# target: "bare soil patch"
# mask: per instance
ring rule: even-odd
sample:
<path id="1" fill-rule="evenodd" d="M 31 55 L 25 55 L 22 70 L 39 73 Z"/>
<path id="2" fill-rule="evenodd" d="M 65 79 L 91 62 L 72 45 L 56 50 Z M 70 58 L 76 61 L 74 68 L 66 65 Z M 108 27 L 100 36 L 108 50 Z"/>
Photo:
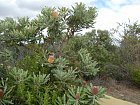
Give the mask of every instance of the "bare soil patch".
<path id="1" fill-rule="evenodd" d="M 139 105 L 140 105 L 140 87 L 137 86 L 130 82 L 122 81 L 117 81 L 110 78 L 106 78 L 108 79 L 96 79 L 93 81 L 94 85 L 100 85 L 106 88 L 107 88 L 107 95 L 113 96 L 113 97 L 127 101 L 135 103 Z"/>

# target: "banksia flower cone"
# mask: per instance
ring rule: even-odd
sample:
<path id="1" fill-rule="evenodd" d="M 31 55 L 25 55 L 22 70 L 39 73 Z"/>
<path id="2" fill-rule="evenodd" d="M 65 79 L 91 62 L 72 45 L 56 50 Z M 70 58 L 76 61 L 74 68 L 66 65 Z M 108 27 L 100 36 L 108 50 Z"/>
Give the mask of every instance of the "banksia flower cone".
<path id="1" fill-rule="evenodd" d="M 97 86 L 93 86 L 92 89 L 93 90 L 91 90 L 93 95 L 97 95 L 99 90 Z"/>
<path id="2" fill-rule="evenodd" d="M 58 13 L 56 11 L 52 11 L 51 14 L 52 17 L 54 18 L 58 18 Z"/>
<path id="3" fill-rule="evenodd" d="M 53 63 L 54 61 L 54 54 L 53 53 L 49 55 L 48 60 L 49 63 Z"/>
<path id="4" fill-rule="evenodd" d="M 76 93 L 75 98 L 77 100 L 81 99 L 80 98 L 80 93 Z"/>
<path id="5" fill-rule="evenodd" d="M 1 100 L 4 94 L 3 90 L 1 88 L 0 91 L 0 98 Z"/>

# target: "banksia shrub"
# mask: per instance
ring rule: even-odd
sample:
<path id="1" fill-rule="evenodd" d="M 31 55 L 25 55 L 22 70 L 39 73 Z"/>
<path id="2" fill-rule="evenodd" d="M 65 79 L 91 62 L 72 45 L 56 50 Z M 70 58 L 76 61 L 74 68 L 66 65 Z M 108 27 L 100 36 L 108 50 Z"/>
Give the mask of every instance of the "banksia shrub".
<path id="1" fill-rule="evenodd" d="M 70 61 L 68 59 L 65 55 L 63 48 L 69 39 L 75 36 L 75 33 L 80 31 L 85 28 L 92 28 L 95 22 L 96 12 L 96 8 L 90 7 L 87 8 L 83 3 L 76 3 L 76 5 L 71 8 L 62 8 L 54 9 L 50 7 L 46 7 L 42 9 L 41 13 L 34 19 L 24 18 L 20 18 L 16 20 L 11 18 L 7 18 L 4 20 L 0 20 L 0 31 L 1 35 L 0 39 L 2 44 L 11 49 L 13 48 L 15 52 L 12 51 L 12 55 L 17 55 L 13 57 L 14 61 L 13 60 L 14 66 L 8 69 L 6 75 L 10 80 L 2 83 L 6 83 L 2 87 L 3 90 L 0 90 L 0 98 L 2 98 L 2 102 L 0 99 L 0 105 L 7 105 L 11 104 L 11 98 L 14 105 L 95 105 L 99 99 L 103 97 L 105 92 L 104 89 L 99 87 L 98 89 L 92 86 L 91 87 L 84 77 L 92 76 L 92 77 L 96 75 L 99 69 L 96 66 L 97 62 L 93 60 L 89 52 L 85 49 L 77 50 L 77 61 Z M 81 80 L 86 80 L 83 84 L 85 86 L 81 86 Z M 74 66 L 69 62 L 73 62 L 78 64 Z M 47 30 L 47 35 L 45 35 L 44 30 Z M 47 56 L 48 51 L 52 52 Z M 73 53 L 71 58 L 74 58 Z M 29 47 L 31 43 L 31 47 Z M 8 53 L 8 57 L 10 56 Z M 4 100 L 8 100 L 7 102 Z M 7 87 L 6 82 L 8 85 Z M 1 54 L 4 55 L 4 53 Z"/>
<path id="2" fill-rule="evenodd" d="M 106 89 L 100 86 L 93 86 L 93 84 L 89 84 L 91 85 L 87 86 L 85 92 L 86 90 L 86 94 L 88 98 L 87 97 L 88 103 L 87 105 L 99 105 L 100 98 L 105 98 Z"/>
<path id="3" fill-rule="evenodd" d="M 60 105 L 65 105 L 65 103 L 67 103 L 66 105 L 99 105 L 100 98 L 104 98 L 105 96 L 106 89 L 101 87 L 95 86 L 94 86 L 91 84 L 85 87 L 74 87 L 70 88 L 68 92 L 66 92 L 64 96 L 61 98 L 62 97 L 57 97 L 59 98 L 55 101 Z"/>

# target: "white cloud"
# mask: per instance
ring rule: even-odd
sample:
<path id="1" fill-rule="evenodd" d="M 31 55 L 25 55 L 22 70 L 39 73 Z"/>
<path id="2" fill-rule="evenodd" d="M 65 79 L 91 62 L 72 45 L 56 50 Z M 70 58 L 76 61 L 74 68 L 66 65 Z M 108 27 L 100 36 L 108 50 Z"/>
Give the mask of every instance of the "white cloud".
<path id="1" fill-rule="evenodd" d="M 98 17 L 97 17 L 96 21 L 96 25 L 95 25 L 97 29 L 109 29 L 113 27 L 115 27 L 115 26 L 116 21 L 120 21 L 119 20 L 118 16 L 119 18 L 118 14 L 119 13 L 117 13 L 112 10 L 105 8 L 101 8 L 103 9 L 99 9 Z"/>
<path id="2" fill-rule="evenodd" d="M 1 14 L 0 18 L 3 18 L 8 16 L 13 17 L 19 17 L 24 16 L 35 17 L 36 14 L 40 12 L 43 7 L 47 6 L 56 7 L 60 7 L 64 6 L 67 7 L 71 7 L 71 5 L 73 5 L 77 2 L 82 2 L 88 5 L 88 3 L 89 5 L 91 1 L 94 1 L 92 0 L 69 0 L 71 1 L 63 0 L 0 0 L 0 14 Z"/>
<path id="3" fill-rule="evenodd" d="M 124 22 L 128 22 L 129 18 L 131 22 L 134 22 L 139 21 L 140 17 L 140 13 L 139 15 L 138 10 L 140 10 L 140 4 L 133 4 L 131 5 L 127 5 L 123 6 L 117 10 L 115 10 L 108 8 L 103 8 L 99 9 L 99 14 L 96 20 L 97 21 L 96 24 L 96 28 L 105 29 L 110 30 L 108 29 L 115 28 L 117 26 L 117 22 L 121 23 Z"/>
<path id="4" fill-rule="evenodd" d="M 128 5 L 121 8 L 120 11 L 123 15 L 124 17 L 128 17 L 130 20 L 135 21 L 139 20 L 140 18 L 139 9 L 140 11 L 140 4 L 136 4 L 138 5 L 135 4 L 133 5 Z"/>
<path id="5" fill-rule="evenodd" d="M 116 5 L 125 4 L 123 3 L 128 3 L 130 1 L 126 0 L 109 0 L 112 4 Z"/>
<path id="6" fill-rule="evenodd" d="M 86 5 L 90 5 L 90 3 L 91 1 L 95 1 L 96 0 L 68 0 L 70 1 L 66 0 L 58 0 L 61 6 L 63 6 L 70 7 L 70 6 L 75 4 L 76 2 L 80 3 L 79 2 L 85 3 Z"/>
<path id="7" fill-rule="evenodd" d="M 96 24 L 95 25 L 96 29 L 109 30 L 113 28 L 116 28 L 118 24 L 117 23 L 117 22 L 121 22 L 125 19 L 122 19 L 125 17 L 122 17 L 120 12 L 117 12 L 107 8 L 101 8 L 103 9 L 99 9 L 99 13 L 97 19 L 96 20 Z M 119 37 L 117 33 L 116 35 L 112 36 L 118 39 Z"/>
<path id="8" fill-rule="evenodd" d="M 104 0 L 99 1 L 102 2 L 106 4 L 106 7 L 101 7 L 97 10 L 99 10 L 98 14 L 99 14 L 96 20 L 96 25 L 95 23 L 96 28 L 102 29 L 106 29 L 108 30 L 117 26 L 116 22 L 127 22 L 128 20 L 129 19 L 134 22 L 140 19 L 140 15 L 138 12 L 140 9 L 140 0 Z M 42 7 L 47 6 L 63 6 L 70 7 L 70 6 L 75 4 L 75 2 L 82 2 L 86 4 L 87 6 L 89 5 L 91 6 L 91 2 L 97 1 L 97 0 L 60 0 L 0 0 L 0 14 L 1 14 L 0 18 L 3 18 L 7 16 L 18 17 L 24 16 L 35 17 L 40 12 Z M 99 4 L 92 4 L 93 5 L 95 6 Z M 96 2 L 98 3 L 100 2 Z"/>
<path id="9" fill-rule="evenodd" d="M 98 17 L 97 17 L 95 26 L 97 29 L 108 30 L 113 29 L 111 28 L 116 28 L 118 25 L 118 23 L 128 23 L 130 18 L 130 22 L 133 23 L 137 21 L 140 23 L 139 21 L 140 17 L 139 11 L 140 9 L 140 3 L 134 4 L 136 3 L 132 3 L 132 4 L 122 6 L 122 7 L 117 10 L 108 8 L 100 8 L 98 13 Z M 114 36 L 112 37 L 119 39 L 120 39 L 120 35 L 119 37 L 118 34 L 114 34 Z"/>

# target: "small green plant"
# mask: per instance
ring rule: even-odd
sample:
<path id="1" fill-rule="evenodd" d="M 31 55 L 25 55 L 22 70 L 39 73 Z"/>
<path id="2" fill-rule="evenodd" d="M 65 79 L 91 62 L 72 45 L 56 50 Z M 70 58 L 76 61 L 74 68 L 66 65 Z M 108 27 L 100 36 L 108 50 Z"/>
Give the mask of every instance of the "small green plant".
<path id="1" fill-rule="evenodd" d="M 80 49 L 80 51 L 78 52 L 80 56 L 81 61 L 80 59 L 81 63 L 80 61 L 81 67 L 80 65 L 81 69 L 80 67 L 81 70 L 81 72 L 83 75 L 90 76 L 95 76 L 99 70 L 96 66 L 97 66 L 97 62 L 92 60 L 92 58 L 89 52 L 85 49 Z"/>
<path id="2" fill-rule="evenodd" d="M 137 68 L 133 70 L 132 73 L 132 79 L 136 84 L 140 84 L 140 68 Z"/>
<path id="3" fill-rule="evenodd" d="M 7 83 L 8 79 L 7 77 L 5 80 L 2 78 L 1 78 L 0 91 L 1 89 L 0 94 L 0 105 L 8 105 L 6 104 L 10 105 L 13 104 L 12 100 L 11 99 L 11 95 L 10 95 L 14 87 L 8 87 Z"/>
<path id="4" fill-rule="evenodd" d="M 50 78 L 49 79 L 49 75 L 43 74 L 41 74 L 40 71 L 38 75 L 35 75 L 35 73 L 33 73 L 33 78 L 32 76 L 33 84 L 38 86 L 39 87 L 42 85 L 44 85 L 48 82 Z"/>
<path id="5" fill-rule="evenodd" d="M 87 100 L 86 98 L 87 102 L 88 100 L 88 105 L 99 105 L 100 98 L 105 98 L 106 89 L 102 87 L 98 86 L 93 86 L 93 84 L 90 84 L 90 85 L 86 87 Z"/>
<path id="6" fill-rule="evenodd" d="M 72 67 L 68 67 L 68 63 L 69 64 L 67 60 L 65 58 L 61 58 L 61 57 L 57 59 L 56 60 L 56 68 L 52 70 L 53 75 L 55 79 L 54 83 L 56 83 L 59 89 L 60 88 L 62 90 L 64 90 L 74 84 L 76 84 L 77 80 L 78 80 L 77 75 L 78 72 L 74 69 Z"/>
<path id="7" fill-rule="evenodd" d="M 13 79 L 15 84 L 17 84 L 24 83 L 30 79 L 30 76 L 28 75 L 28 71 L 24 71 L 23 69 L 19 69 L 15 67 L 11 70 L 10 70 L 9 74 L 12 78 Z"/>
<path id="8" fill-rule="evenodd" d="M 44 73 L 43 68 L 41 65 L 42 59 L 42 55 L 39 53 L 35 53 L 29 56 L 29 55 L 26 56 L 21 60 L 17 62 L 16 66 L 22 69 L 27 70 L 28 70 L 28 72 L 32 73 L 32 72 L 36 73 L 40 72 Z"/>
<path id="9" fill-rule="evenodd" d="M 99 102 L 100 98 L 105 98 L 105 95 L 104 95 L 106 91 L 106 89 L 98 86 L 93 86 L 91 83 L 89 86 L 83 87 L 77 87 L 75 86 L 70 88 L 66 94 L 65 93 L 63 97 L 58 97 L 58 99 L 56 101 L 57 105 L 99 105 Z"/>
<path id="10" fill-rule="evenodd" d="M 70 88 L 68 91 L 68 95 L 67 93 L 68 99 L 68 103 L 72 105 L 82 105 L 87 104 L 87 100 L 85 100 L 85 97 L 86 95 L 83 87 L 73 87 L 75 88 Z"/>
<path id="11" fill-rule="evenodd" d="M 11 80 L 8 82 L 12 83 L 8 85 L 12 85 L 14 86 L 12 94 L 13 94 L 14 105 L 15 104 L 20 104 L 22 103 L 30 105 L 37 104 L 38 102 L 38 105 L 44 105 L 42 104 L 47 102 L 43 99 L 47 99 L 45 98 L 49 96 L 47 94 L 48 90 L 47 92 L 48 89 L 46 85 L 50 78 L 49 79 L 49 75 L 43 74 L 40 73 L 40 72 L 37 74 L 33 73 L 31 74 L 30 75 L 28 71 L 24 71 L 23 69 L 13 68 L 13 69 L 9 71 L 9 73 Z M 15 94 L 17 95 L 14 95 Z"/>

